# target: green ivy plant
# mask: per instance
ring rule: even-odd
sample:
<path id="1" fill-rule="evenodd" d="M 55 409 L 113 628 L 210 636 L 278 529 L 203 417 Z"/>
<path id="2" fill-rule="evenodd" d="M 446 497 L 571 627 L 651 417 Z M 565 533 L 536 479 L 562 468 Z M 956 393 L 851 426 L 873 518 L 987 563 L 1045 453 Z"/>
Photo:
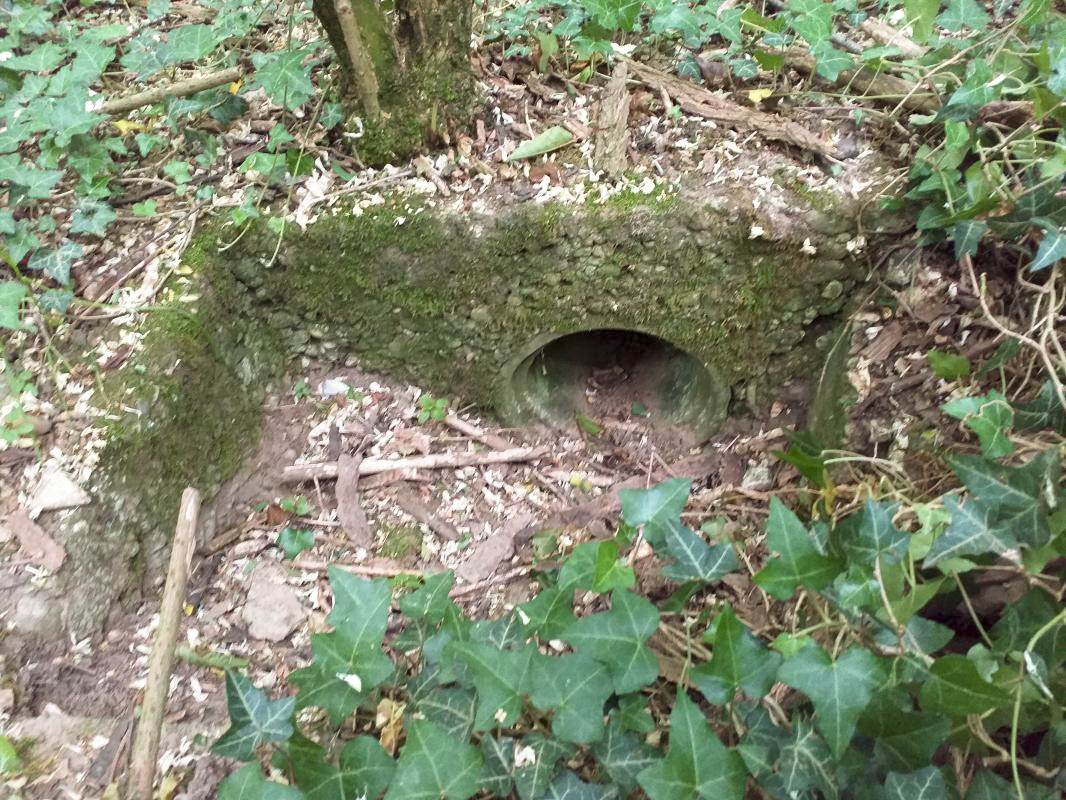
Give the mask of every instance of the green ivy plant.
<path id="1" fill-rule="evenodd" d="M 417 414 L 417 423 L 421 425 L 425 424 L 431 420 L 437 421 L 442 420 L 447 416 L 447 410 L 449 403 L 448 398 L 437 398 L 428 393 L 424 393 L 419 396 L 419 410 Z"/>
<path id="2" fill-rule="evenodd" d="M 217 164 L 222 140 L 198 123 L 228 124 L 248 108 L 242 94 L 258 89 L 287 110 L 297 110 L 317 94 L 307 72 L 325 42 L 290 46 L 277 52 L 255 52 L 249 39 L 266 12 L 291 14 L 294 25 L 311 13 L 302 3 L 290 8 L 247 0 L 209 0 L 201 4 L 211 12 L 210 21 L 173 26 L 170 0 L 149 0 L 146 6 L 127 10 L 135 16 L 135 25 L 106 23 L 99 4 L 84 3 L 72 10 L 59 0 L 0 5 L 0 182 L 7 201 L 0 214 L 0 257 L 14 279 L 0 281 L 0 329 L 24 330 L 23 309 L 34 302 L 42 312 L 63 314 L 75 299 L 72 268 L 84 251 L 84 243 L 107 236 L 119 214 L 115 202 L 123 173 L 148 165 L 156 178 L 201 201 L 210 199 L 215 189 L 208 183 L 198 185 L 194 178 Z M 205 72 L 232 67 L 247 56 L 254 71 L 235 91 L 225 85 L 186 97 L 171 97 L 145 111 L 144 121 L 113 118 L 101 111 L 102 102 L 133 87 L 168 82 L 174 69 L 195 65 Z M 311 163 L 285 131 L 272 130 L 267 153 L 254 154 L 241 168 L 258 173 L 264 186 L 307 173 Z M 239 222 L 258 215 L 259 192 L 253 187 L 233 216 Z M 339 106 L 327 103 L 317 118 L 331 125 L 340 121 Z M 155 200 L 149 199 L 132 205 L 134 216 L 149 217 L 155 214 Z"/>
<path id="3" fill-rule="evenodd" d="M 956 257 L 975 254 L 982 240 L 1022 245 L 1032 272 L 1044 270 L 1066 257 L 1066 199 L 1063 195 L 1066 153 L 1066 18 L 1046 0 L 994 3 L 991 10 L 974 0 L 885 0 L 878 9 L 882 19 L 897 13 L 922 55 L 907 55 L 896 44 L 862 46 L 853 32 L 870 12 L 855 0 L 787 0 L 764 5 L 708 0 L 691 4 L 662 0 L 541 0 L 516 6 L 487 21 L 486 38 L 511 40 L 505 55 L 529 55 L 537 45 L 540 70 L 568 44 L 578 58 L 611 53 L 616 44 L 641 38 L 680 44 L 679 73 L 699 80 L 702 72 L 689 52 L 707 48 L 708 56 L 723 61 L 735 79 L 755 79 L 761 71 L 770 79 L 787 64 L 786 49 L 801 46 L 812 56 L 818 76 L 832 83 L 847 69 L 899 75 L 940 96 L 943 105 L 936 113 L 893 114 L 917 138 L 917 148 L 911 153 L 907 192 L 885 203 L 894 207 L 913 206 L 926 243 L 953 242 Z M 861 122 L 865 114 L 857 106 L 855 118 Z"/>
<path id="4" fill-rule="evenodd" d="M 537 798 L 626 798 L 640 791 L 653 800 L 741 800 L 752 786 L 772 798 L 947 798 L 963 791 L 950 765 L 970 758 L 968 798 L 1058 798 L 1056 778 L 1066 760 L 1066 609 L 1038 573 L 1066 550 L 1061 455 L 1052 448 L 1017 466 L 979 455 L 954 458 L 950 464 L 964 487 L 935 504 L 907 507 L 869 497 L 855 510 L 831 522 L 803 520 L 775 497 L 765 529 L 767 555 L 751 579 L 767 596 L 796 609 L 790 627 L 769 640 L 744 620 L 745 612 L 715 598 L 713 588 L 740 566 L 732 542 L 709 540 L 680 522 L 692 482 L 675 478 L 648 489 L 620 491 L 622 524 L 616 537 L 579 544 L 557 567 L 543 571 L 538 595 L 496 620 L 469 620 L 451 598 L 452 572 L 433 575 L 411 590 L 329 568 L 334 601 L 328 632 L 311 635 L 312 663 L 289 676 L 296 695 L 271 699 L 234 670 L 225 676 L 231 726 L 214 746 L 214 753 L 249 762 L 219 785 L 220 800 L 255 798 L 467 798 L 474 796 Z M 980 636 L 963 635 L 934 618 L 933 612 L 997 559 L 1007 559 L 1032 578 L 1024 595 L 994 620 L 973 619 Z M 638 536 L 649 543 L 675 593 L 657 603 L 640 595 L 637 577 L 626 556 Z M 679 632 L 685 643 L 669 672 L 650 638 L 663 630 Z M 395 635 L 385 634 L 394 609 L 404 621 Z M 794 691 L 783 704 L 777 683 Z"/>

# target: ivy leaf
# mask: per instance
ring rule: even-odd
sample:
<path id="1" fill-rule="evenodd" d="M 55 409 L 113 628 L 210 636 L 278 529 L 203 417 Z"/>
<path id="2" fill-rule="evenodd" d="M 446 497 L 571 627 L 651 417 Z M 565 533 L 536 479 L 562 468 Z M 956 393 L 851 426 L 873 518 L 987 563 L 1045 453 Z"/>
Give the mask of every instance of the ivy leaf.
<path id="1" fill-rule="evenodd" d="M 329 581 L 334 598 L 334 606 L 326 620 L 337 629 L 344 629 L 355 645 L 380 648 L 383 642 L 391 603 L 391 591 L 387 581 L 383 579 L 369 581 L 355 576 L 336 566 L 330 566 L 328 570 Z"/>
<path id="2" fill-rule="evenodd" d="M 599 740 L 603 734 L 603 705 L 613 690 L 613 682 L 605 666 L 582 654 L 575 653 L 536 660 L 531 677 L 531 698 L 534 705 L 541 710 L 553 710 L 552 731 L 558 738 L 568 742 L 587 743 Z"/>
<path id="3" fill-rule="evenodd" d="M 573 602 L 574 588 L 572 584 L 567 586 L 559 586 L 543 589 L 536 597 L 518 607 L 519 614 L 525 622 L 528 631 L 547 641 L 558 638 L 576 619 L 573 613 Z"/>
<path id="4" fill-rule="evenodd" d="M 1044 235 L 1039 246 L 1034 260 L 1029 267 L 1030 271 L 1034 272 L 1042 270 L 1066 257 L 1066 232 L 1058 226 L 1051 220 L 1042 219 L 1032 221 L 1044 230 Z"/>
<path id="5" fill-rule="evenodd" d="M 652 547 L 658 549 L 664 545 L 667 525 L 673 520 L 678 520 L 691 492 L 692 480 L 675 478 L 663 482 L 646 490 L 630 489 L 623 489 L 618 492 L 623 520 L 629 525 L 635 528 L 644 526 L 644 537 Z"/>
<path id="6" fill-rule="evenodd" d="M 826 740 L 835 757 L 839 760 L 852 739 L 859 716 L 869 703 L 874 689 L 885 680 L 881 665 L 870 651 L 858 648 L 850 648 L 834 662 L 824 650 L 814 645 L 805 647 L 784 662 L 778 674 L 778 680 L 805 693 L 812 701 L 815 711 L 815 727 Z"/>
<path id="7" fill-rule="evenodd" d="M 203 24 L 190 24 L 178 27 L 170 31 L 167 35 L 167 41 L 164 51 L 164 57 L 167 64 L 198 60 L 211 53 L 217 45 L 216 38 L 210 26 Z"/>
<path id="8" fill-rule="evenodd" d="M 297 699 L 299 709 L 317 705 L 327 711 L 334 725 L 338 725 L 361 703 L 367 692 L 386 679 L 394 672 L 394 665 L 381 650 L 392 595 L 386 580 L 366 581 L 331 565 L 328 572 L 335 605 L 326 619 L 335 629 L 332 633 L 311 635 L 311 644 L 315 659 L 311 666 L 293 672 L 289 680 L 301 689 Z"/>
<path id="9" fill-rule="evenodd" d="M 947 9 L 937 17 L 936 21 L 945 30 L 955 33 L 965 28 L 976 31 L 984 31 L 988 26 L 990 19 L 988 15 L 975 0 L 949 0 Z"/>
<path id="10" fill-rule="evenodd" d="M 1029 641 L 1036 632 L 1050 623 L 1061 611 L 1061 606 L 1041 590 L 1033 588 L 1018 601 L 1009 605 L 1006 611 L 989 632 L 993 640 L 995 653 L 1006 654 L 1027 649 Z M 1040 639 L 1033 652 L 1048 663 L 1061 664 L 1066 657 L 1066 626 L 1058 625 Z"/>
<path id="11" fill-rule="evenodd" d="M 592 745 L 591 751 L 598 762 L 606 771 L 611 780 L 620 786 L 624 792 L 629 793 L 637 786 L 638 774 L 643 770 L 657 763 L 661 757 L 640 739 L 622 728 L 616 713 L 612 713 L 607 725 L 604 737 Z"/>
<path id="12" fill-rule="evenodd" d="M 936 660 L 929 670 L 929 678 L 922 684 L 919 694 L 919 701 L 923 711 L 960 716 L 971 714 L 981 714 L 994 709 L 1006 707 L 1010 702 L 1010 695 L 1003 689 L 987 682 L 979 675 L 976 665 L 965 656 L 958 654 L 950 654 Z"/>
<path id="13" fill-rule="evenodd" d="M 39 73 L 47 73 L 56 68 L 69 54 L 66 49 L 53 42 L 46 41 L 35 45 L 29 54 L 11 57 L 3 63 L 6 68 L 19 71 Z"/>
<path id="14" fill-rule="evenodd" d="M 524 697 L 529 691 L 531 673 L 536 662 L 542 659 L 551 660 L 546 656 L 542 656 L 533 644 L 528 644 L 519 650 L 501 650 L 491 645 L 474 642 L 453 641 L 446 648 L 446 652 L 451 653 L 469 667 L 478 696 L 478 706 L 474 721 L 475 730 L 485 730 L 501 725 L 505 726 L 513 723 L 521 712 Z"/>
<path id="15" fill-rule="evenodd" d="M 261 773 L 260 765 L 256 762 L 248 764 L 225 778 L 218 786 L 218 800 L 302 800 L 305 796 L 299 789 L 267 780 Z"/>
<path id="16" fill-rule="evenodd" d="M 76 243 L 65 239 L 58 248 L 41 249 L 32 255 L 27 265 L 29 269 L 42 271 L 64 286 L 70 284 L 70 271 L 75 261 L 82 256 L 83 249 Z"/>
<path id="17" fill-rule="evenodd" d="M 304 791 L 308 800 L 332 800 L 339 798 L 378 797 L 388 786 L 397 764 L 385 751 L 376 739 L 368 736 L 360 736 L 347 743 L 341 752 L 338 767 L 327 761 L 325 749 L 320 745 L 298 734 L 290 741 L 288 751 L 289 761 L 296 782 Z"/>
<path id="18" fill-rule="evenodd" d="M 854 61 L 848 54 L 835 48 L 829 41 L 822 41 L 811 45 L 810 50 L 812 56 L 816 61 L 816 71 L 818 75 L 829 81 L 836 81 L 841 72 L 854 66 Z"/>
<path id="19" fill-rule="evenodd" d="M 726 748 L 710 728 L 699 709 L 688 697 L 684 689 L 680 688 L 671 714 L 669 748 L 666 758 L 641 772 L 638 777 L 639 784 L 652 800 L 689 800 L 695 798 L 710 800 L 741 800 L 744 795 L 746 776 L 744 764 L 739 754 Z"/>
<path id="20" fill-rule="evenodd" d="M 521 800 L 529 800 L 542 797 L 558 772 L 558 763 L 560 759 L 568 757 L 573 754 L 573 748 L 537 732 L 533 732 L 522 739 L 516 751 L 514 777 L 515 785 Z"/>
<path id="21" fill-rule="evenodd" d="M 907 20 L 912 20 L 912 28 L 914 40 L 919 43 L 924 43 L 929 37 L 932 32 L 934 21 L 940 5 L 940 0 L 904 0 L 904 8 Z"/>
<path id="22" fill-rule="evenodd" d="M 232 670 L 226 670 L 226 689 L 227 703 L 230 719 L 230 728 L 212 745 L 212 752 L 220 756 L 246 761 L 254 760 L 256 747 L 264 743 L 285 741 L 293 734 L 292 720 L 295 698 L 285 697 L 272 701 L 243 675 Z"/>
<path id="23" fill-rule="evenodd" d="M 450 735 L 458 739 L 467 740 L 474 729 L 474 722 L 478 701 L 477 693 L 472 689 L 453 688 L 437 688 L 414 704 L 416 710 L 427 719 L 437 723 Z"/>
<path id="24" fill-rule="evenodd" d="M 1062 470 L 1058 452 L 1052 447 L 1019 467 L 1006 466 L 976 457 L 961 456 L 950 460 L 951 467 L 973 496 L 971 501 L 987 509 L 995 523 L 995 530 L 1032 547 L 1041 547 L 1050 541 L 1051 533 L 1047 510 L 1049 504 L 1057 505 L 1061 491 L 1056 490 Z"/>
<path id="25" fill-rule="evenodd" d="M 311 644 L 314 660 L 310 666 L 294 671 L 290 676 L 290 682 L 299 687 L 300 691 L 296 699 L 299 709 L 317 705 L 327 712 L 333 725 L 337 726 L 360 705 L 368 692 L 393 674 L 396 668 L 380 648 L 361 643 L 351 637 L 347 629 L 339 629 L 329 633 L 311 635 Z"/>
<path id="26" fill-rule="evenodd" d="M 956 260 L 961 259 L 963 255 L 972 255 L 977 252 L 980 241 L 988 229 L 988 225 L 984 220 L 961 220 L 955 223 L 952 232 Z"/>
<path id="27" fill-rule="evenodd" d="M 251 58 L 256 71 L 250 86 L 263 88 L 269 98 L 275 103 L 291 110 L 296 109 L 308 100 L 315 90 L 308 76 L 310 70 L 304 63 L 305 53 L 301 50 L 288 50 L 268 54 L 260 53 L 253 53 Z"/>
<path id="28" fill-rule="evenodd" d="M 83 85 L 87 85 L 98 79 L 104 70 L 115 58 L 116 50 L 113 46 L 108 46 L 92 43 L 80 42 L 78 45 L 77 54 L 72 64 L 72 72 Z"/>
<path id="29" fill-rule="evenodd" d="M 29 292 L 28 288 L 22 283 L 14 281 L 0 282 L 0 329 L 17 330 L 32 330 L 32 326 L 21 321 L 19 311 L 22 303 Z"/>
<path id="30" fill-rule="evenodd" d="M 944 505 L 950 515 L 950 525 L 935 539 L 922 567 L 931 567 L 944 560 L 967 555 L 982 555 L 988 553 L 1003 554 L 1019 545 L 1009 530 L 1003 530 L 994 525 L 995 511 L 982 505 L 970 497 L 963 505 L 956 497 L 944 496 Z"/>
<path id="31" fill-rule="evenodd" d="M 596 592 L 601 593 L 618 589 L 627 589 L 636 584 L 635 571 L 620 556 L 618 541 L 608 539 L 595 543 L 595 563 L 593 577 L 590 588 Z"/>
<path id="32" fill-rule="evenodd" d="M 610 610 L 593 614 L 579 619 L 562 633 L 561 638 L 571 643 L 578 652 L 603 663 L 610 673 L 615 692 L 620 695 L 633 692 L 653 682 L 658 676 L 658 659 L 643 643 L 658 629 L 659 613 L 653 604 L 632 592 L 617 590 L 611 594 L 612 601 Z"/>
<path id="33" fill-rule="evenodd" d="M 766 695 L 774 682 L 783 657 L 779 653 L 769 650 L 737 617 L 727 603 L 716 621 L 711 660 L 691 670 L 689 674 L 693 682 L 711 703 L 718 705 L 730 702 L 739 687 L 748 697 L 756 698 Z"/>
<path id="34" fill-rule="evenodd" d="M 982 454 L 989 458 L 997 458 L 1007 456 L 1013 453 L 1013 445 L 1007 434 L 1013 422 L 1013 411 L 1005 397 L 999 391 L 992 389 L 984 396 L 960 398 L 941 405 L 941 410 L 954 418 L 959 419 L 977 435 L 981 446 Z"/>
<path id="35" fill-rule="evenodd" d="M 936 751 L 948 738 L 952 725 L 950 718 L 939 714 L 904 710 L 890 700 L 887 692 L 880 692 L 873 700 L 858 720 L 858 730 L 864 736 L 874 741 L 874 751 L 886 768 L 893 771 L 904 772 L 917 769 L 930 763 Z M 906 704 L 911 702 L 908 696 Z"/>
<path id="36" fill-rule="evenodd" d="M 277 537 L 277 546 L 283 550 L 286 559 L 293 559 L 302 552 L 314 548 L 314 532 L 308 529 L 296 529 L 286 526 Z"/>
<path id="37" fill-rule="evenodd" d="M 86 233 L 98 236 L 103 236 L 107 228 L 116 217 L 115 211 L 109 204 L 86 198 L 81 201 L 72 216 L 69 231 L 73 233 Z"/>
<path id="38" fill-rule="evenodd" d="M 617 787 L 599 784 L 589 784 L 582 782 L 576 774 L 569 770 L 564 770 L 555 779 L 548 788 L 546 792 L 538 796 L 537 800 L 621 800 Z"/>
<path id="39" fill-rule="evenodd" d="M 384 800 L 466 800 L 478 790 L 477 779 L 483 764 L 481 754 L 475 747 L 450 736 L 438 726 L 427 720 L 410 720 L 407 731 L 407 741 L 397 763 L 394 776 Z"/>
<path id="40" fill-rule="evenodd" d="M 18 185 L 26 197 L 33 199 L 43 199 L 47 198 L 64 173 L 60 170 L 53 170 L 39 169 L 22 164 L 19 160 L 15 159 L 9 162 L 5 161 L 0 170 L 0 180 L 5 180 Z"/>
<path id="41" fill-rule="evenodd" d="M 397 600 L 397 607 L 411 619 L 424 619 L 432 624 L 441 623 L 453 602 L 448 598 L 454 582 L 454 571 L 448 570 L 426 578 L 422 586 L 412 592 L 401 595 Z"/>
<path id="42" fill-rule="evenodd" d="M 930 350 L 927 354 L 927 359 L 931 369 L 938 378 L 948 381 L 955 381 L 969 375 L 971 370 L 970 360 L 964 357 L 935 350 Z"/>
<path id="43" fill-rule="evenodd" d="M 481 738 L 481 748 L 484 766 L 478 781 L 478 789 L 493 796 L 509 796 L 513 788 L 513 775 L 515 759 L 515 738 L 503 736 L 496 737 L 486 736 Z"/>
<path id="44" fill-rule="evenodd" d="M 861 512 L 845 517 L 836 527 L 834 534 L 850 562 L 865 565 L 873 565 L 880 557 L 887 563 L 896 563 L 906 554 L 910 536 L 896 528 L 892 521 L 898 504 L 887 505 L 868 497 Z"/>
<path id="45" fill-rule="evenodd" d="M 635 572 L 620 558 L 618 542 L 614 540 L 584 542 L 577 546 L 567 559 L 559 574 L 559 586 L 570 589 L 581 588 L 599 592 L 630 588 L 635 584 Z"/>
<path id="46" fill-rule="evenodd" d="M 795 16 L 790 21 L 794 30 L 812 46 L 828 42 L 833 32 L 833 22 L 834 10 L 833 5 L 822 0 L 792 0 L 788 8 Z"/>
<path id="47" fill-rule="evenodd" d="M 838 797 L 834 778 L 835 764 L 826 742 L 816 734 L 811 724 L 803 719 L 793 722 L 792 738 L 781 747 L 777 773 L 760 780 L 760 784 L 771 790 L 779 797 L 810 797 L 812 790 L 819 790 L 824 798 Z"/>
<path id="48" fill-rule="evenodd" d="M 844 567 L 839 559 L 825 555 L 800 521 L 777 497 L 772 497 L 767 527 L 767 540 L 770 550 L 779 554 L 769 560 L 763 568 L 754 577 L 754 582 L 776 598 L 783 600 L 788 599 L 799 585 L 815 590 L 828 585 Z"/>
<path id="49" fill-rule="evenodd" d="M 738 567 L 737 558 L 731 544 L 721 543 L 711 547 L 701 537 L 675 519 L 671 519 L 665 527 L 665 551 L 674 560 L 663 568 L 663 577 L 680 582 L 694 579 L 709 583 L 717 580 Z"/>
<path id="50" fill-rule="evenodd" d="M 1048 427 L 1061 435 L 1066 435 L 1066 411 L 1059 402 L 1052 383 L 1049 379 L 1043 384 L 1039 393 L 1033 400 L 1015 408 L 1015 422 L 1018 427 L 1024 430 L 1041 430 Z"/>

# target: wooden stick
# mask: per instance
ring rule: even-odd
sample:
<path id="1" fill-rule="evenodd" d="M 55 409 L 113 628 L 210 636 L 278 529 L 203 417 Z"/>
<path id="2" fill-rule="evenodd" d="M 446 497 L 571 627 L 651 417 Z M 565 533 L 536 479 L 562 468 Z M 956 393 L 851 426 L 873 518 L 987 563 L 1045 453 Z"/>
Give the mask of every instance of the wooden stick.
<path id="1" fill-rule="evenodd" d="M 201 495 L 196 489 L 189 487 L 183 492 L 160 613 L 160 618 L 151 655 L 141 714 L 134 737 L 127 797 L 137 800 L 151 800 L 163 716 L 165 709 L 174 657 L 174 650 L 178 637 L 190 565 L 195 546 Z"/>
<path id="2" fill-rule="evenodd" d="M 446 425 L 467 436 L 483 443 L 495 450 L 505 451 L 511 448 L 512 444 L 506 440 L 494 434 L 483 431 L 472 424 L 460 418 L 453 413 L 449 413 L 443 420 Z"/>
<path id="3" fill-rule="evenodd" d="M 371 475 L 393 470 L 410 469 L 431 469 L 526 461 L 543 457 L 550 452 L 547 446 L 515 448 L 502 451 L 492 451 L 469 453 L 444 453 L 396 459 L 376 458 L 364 459 L 358 466 L 359 475 Z M 281 479 L 285 483 L 297 483 L 317 478 L 322 479 L 337 478 L 337 462 L 330 462 L 286 467 Z"/>
<path id="4" fill-rule="evenodd" d="M 246 71 L 243 67 L 237 66 L 214 73 L 182 80 L 162 87 L 107 101 L 98 109 L 102 113 L 112 115 L 123 114 L 143 106 L 160 102 L 167 97 L 184 97 L 228 83 L 232 83 L 240 79 Z"/>

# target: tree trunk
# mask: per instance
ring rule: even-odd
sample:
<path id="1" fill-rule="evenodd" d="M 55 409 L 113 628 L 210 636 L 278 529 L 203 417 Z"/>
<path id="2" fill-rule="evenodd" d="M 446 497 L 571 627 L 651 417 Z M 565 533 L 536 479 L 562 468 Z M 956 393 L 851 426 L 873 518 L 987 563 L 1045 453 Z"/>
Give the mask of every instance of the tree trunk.
<path id="1" fill-rule="evenodd" d="M 358 155 L 371 166 L 401 161 L 424 149 L 451 141 L 453 132 L 470 126 L 478 100 L 469 58 L 472 0 L 396 0 L 394 13 L 385 18 L 376 0 L 314 0 L 312 9 L 326 31 L 336 55 L 347 88 L 346 103 L 349 108 L 349 129 L 358 132 L 357 116 L 362 124 L 362 135 L 352 140 Z M 350 3 L 355 25 L 343 25 L 345 2 Z M 344 35 L 355 27 L 359 40 L 353 48 Z M 371 96 L 376 78 L 376 110 Z M 366 69 L 373 69 L 373 77 L 367 76 Z"/>

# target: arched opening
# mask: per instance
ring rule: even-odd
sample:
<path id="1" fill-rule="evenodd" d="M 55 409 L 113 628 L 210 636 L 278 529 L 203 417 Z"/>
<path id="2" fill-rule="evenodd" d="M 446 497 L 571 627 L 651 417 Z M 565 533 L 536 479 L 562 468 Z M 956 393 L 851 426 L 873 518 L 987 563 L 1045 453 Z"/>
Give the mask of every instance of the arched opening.
<path id="1" fill-rule="evenodd" d="M 506 365 L 501 388 L 501 413 L 517 422 L 538 419 L 558 426 L 573 426 L 579 414 L 595 420 L 622 420 L 633 417 L 683 427 L 699 437 L 712 434 L 725 419 L 730 392 L 710 366 L 658 336 L 631 329 L 599 328 L 573 333 L 540 337 L 529 344 Z"/>

